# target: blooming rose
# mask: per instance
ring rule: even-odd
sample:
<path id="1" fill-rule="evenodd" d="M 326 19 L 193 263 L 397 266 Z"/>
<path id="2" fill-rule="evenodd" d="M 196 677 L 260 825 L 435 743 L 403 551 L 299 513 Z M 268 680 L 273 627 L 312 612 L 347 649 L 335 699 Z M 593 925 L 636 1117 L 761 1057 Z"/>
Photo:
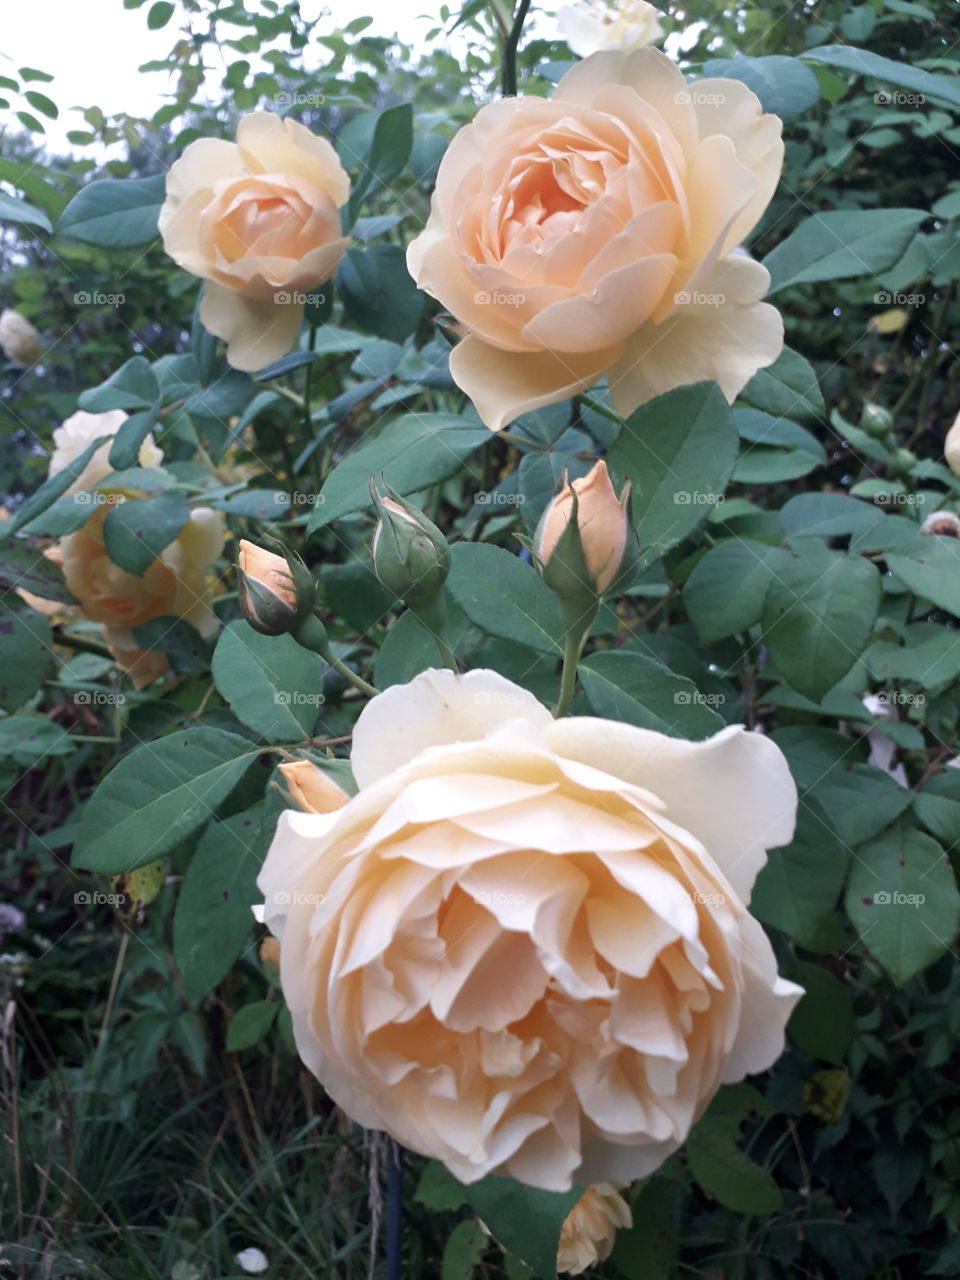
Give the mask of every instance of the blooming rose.
<path id="1" fill-rule="evenodd" d="M 557 12 L 557 22 L 561 36 L 573 52 L 582 57 L 604 50 L 628 52 L 657 41 L 663 34 L 657 10 L 644 0 L 580 0 L 580 2 L 562 7 Z"/>
<path id="2" fill-rule="evenodd" d="M 632 1227 L 632 1215 L 629 1206 L 612 1183 L 604 1182 L 588 1188 L 564 1221 L 559 1240 L 557 1271 L 578 1275 L 610 1256 L 618 1227 Z"/>
<path id="3" fill-rule="evenodd" d="M 451 374 L 488 426 L 497 431 L 523 413 L 564 399 L 608 375 L 612 405 L 622 416 L 664 391 L 701 380 L 715 380 L 731 401 L 756 371 L 774 361 L 783 347 L 783 327 L 776 309 L 759 301 L 769 285 L 769 273 L 737 247 L 759 221 L 778 183 L 783 154 L 780 119 L 764 113 L 756 96 L 739 81 L 707 79 L 690 86 L 667 56 L 647 47 L 632 54 L 599 53 L 574 66 L 560 81 L 552 99 L 514 97 L 487 105 L 454 138 L 441 163 L 427 227 L 408 247 L 408 266 L 418 285 L 437 298 L 470 331 L 451 353 Z"/>
<path id="4" fill-rule="evenodd" d="M 141 578 L 125 571 L 111 561 L 104 546 L 103 524 L 113 504 L 109 501 L 91 506 L 91 517 L 77 530 L 43 553 L 62 568 L 68 586 L 80 607 L 67 607 L 20 592 L 31 606 L 49 615 L 81 615 L 102 625 L 105 640 L 118 665 L 130 674 L 138 688 L 170 670 L 163 652 L 141 650 L 133 639 L 132 628 L 155 617 L 170 615 L 184 618 L 206 636 L 216 631 L 217 622 L 210 606 L 212 567 L 221 553 L 224 539 L 223 515 L 208 508 L 194 508 L 179 535 L 148 568 Z M 97 437 L 114 436 L 128 416 L 120 410 L 95 415 L 80 410 L 53 432 L 54 448 L 49 464 L 49 476 L 56 475 L 82 454 Z M 108 458 L 112 440 L 104 441 L 63 496 L 79 493 L 103 481 L 112 471 Z M 159 467 L 165 455 L 149 434 L 140 447 L 138 461 L 141 467 Z M 102 496 L 117 501 L 143 496 L 130 490 L 114 490 Z"/>
<path id="5" fill-rule="evenodd" d="M 781 751 L 768 739 L 733 726 L 698 744 L 590 716 L 555 720 L 533 696 L 490 670 L 461 675 L 431 670 L 370 700 L 355 724 L 352 763 L 359 792 L 332 813 L 283 812 L 258 882 L 265 898 L 262 917 L 281 944 L 280 975 L 300 1055 L 348 1116 L 444 1163 L 465 1184 L 496 1171 L 549 1190 L 646 1175 L 676 1150 L 719 1086 L 770 1066 L 783 1049 L 785 1022 L 802 991 L 779 977 L 770 943 L 745 905 L 767 849 L 792 839 L 797 793 Z"/>
<path id="6" fill-rule="evenodd" d="M 212 589 L 212 568 L 223 549 L 224 529 L 222 514 L 209 508 L 194 508 L 180 533 L 139 577 L 120 568 L 109 558 L 104 543 L 103 524 L 111 507 L 101 503 L 81 529 L 61 539 L 59 550 L 66 583 L 87 618 L 102 625 L 105 640 L 118 665 L 130 674 L 136 686 L 140 688 L 170 669 L 164 652 L 140 650 L 131 634 L 133 628 L 156 617 L 173 616 L 187 620 L 205 637 L 214 634 L 218 624 L 209 603 Z M 129 498 L 142 496 L 131 492 Z"/>
<path id="7" fill-rule="evenodd" d="M 206 329 L 228 342 L 227 359 L 237 369 L 258 370 L 287 353 L 296 343 L 304 312 L 303 294 L 332 277 L 349 242 L 342 234 L 339 210 L 349 196 L 349 180 L 331 144 L 296 121 L 258 111 L 239 120 L 236 142 L 207 138 L 192 142 L 167 173 L 166 198 L 158 220 L 166 251 L 181 267 L 207 281 L 199 314 Z"/>
<path id="8" fill-rule="evenodd" d="M 34 326 L 16 310 L 6 309 L 0 315 L 0 347 L 7 359 L 16 364 L 27 367 L 34 365 L 41 359 L 43 348 L 41 336 Z"/>

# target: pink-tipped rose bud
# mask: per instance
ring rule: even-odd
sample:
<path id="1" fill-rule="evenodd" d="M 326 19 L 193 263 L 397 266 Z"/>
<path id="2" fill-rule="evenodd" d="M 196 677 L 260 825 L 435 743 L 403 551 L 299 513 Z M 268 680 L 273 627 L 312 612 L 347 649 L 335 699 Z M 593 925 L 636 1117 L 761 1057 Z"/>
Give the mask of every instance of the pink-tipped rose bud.
<path id="1" fill-rule="evenodd" d="M 567 552 L 561 540 L 573 517 L 588 581 L 578 581 L 579 588 L 589 588 L 597 597 L 605 594 L 614 583 L 624 562 L 630 531 L 628 508 L 630 484 L 626 484 L 618 499 L 605 464 L 601 459 L 586 476 L 564 485 L 545 510 L 535 536 L 533 551 L 542 567 L 545 581 L 562 595 L 563 589 L 557 570 L 561 568 L 567 573 L 581 579 L 582 570 L 578 572 L 576 540 Z M 565 561 L 562 566 L 551 563 L 558 555 Z"/>
<path id="2" fill-rule="evenodd" d="M 290 796 L 297 808 L 306 813 L 320 814 L 333 812 L 347 803 L 349 796 L 332 778 L 309 760 L 304 759 L 280 764 L 279 769 Z"/>
<path id="3" fill-rule="evenodd" d="M 277 635 L 289 633 L 311 610 L 315 601 L 315 587 L 308 571 L 291 560 L 245 540 L 240 540 L 238 562 L 241 607 L 244 617 L 253 628 L 262 634 Z"/>

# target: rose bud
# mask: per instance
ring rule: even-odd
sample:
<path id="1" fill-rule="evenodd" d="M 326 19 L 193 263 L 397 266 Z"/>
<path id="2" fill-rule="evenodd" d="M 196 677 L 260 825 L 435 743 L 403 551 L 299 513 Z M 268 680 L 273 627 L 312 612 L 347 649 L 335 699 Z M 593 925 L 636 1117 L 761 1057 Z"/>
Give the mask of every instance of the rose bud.
<path id="1" fill-rule="evenodd" d="M 562 596 L 588 592 L 597 597 L 604 595 L 615 583 L 624 564 L 630 533 L 628 508 L 630 485 L 628 481 L 618 499 L 604 462 L 597 462 L 589 474 L 568 484 L 565 477 L 563 487 L 546 508 L 536 531 L 533 548 L 546 584 Z"/>
<path id="2" fill-rule="evenodd" d="M 881 439 L 888 437 L 893 429 L 893 418 L 889 411 L 881 406 L 872 402 L 865 402 L 861 413 L 860 424 L 861 428 L 874 438 Z"/>
<path id="3" fill-rule="evenodd" d="M 289 552 L 281 556 L 245 540 L 239 543 L 238 565 L 241 607 L 244 617 L 255 630 L 266 635 L 279 635 L 289 633 L 312 611 L 316 596 L 316 586 L 306 566 Z"/>
<path id="4" fill-rule="evenodd" d="M 945 458 L 948 466 L 955 475 L 960 476 L 960 412 L 946 435 L 944 446 Z"/>
<path id="5" fill-rule="evenodd" d="M 449 568 L 449 552 L 446 539 L 440 529 L 419 510 L 388 488 L 386 497 L 382 497 L 371 482 L 371 492 L 379 517 L 371 547 L 371 558 L 378 579 L 410 608 L 417 609 L 430 604 L 438 598 Z"/>
<path id="6" fill-rule="evenodd" d="M 617 1228 L 632 1226 L 632 1214 L 629 1206 L 619 1192 L 625 1185 L 602 1181 L 589 1187 L 565 1219 L 561 1231 L 558 1248 L 557 1271 L 571 1275 L 579 1275 L 606 1259 L 613 1250 Z"/>
<path id="7" fill-rule="evenodd" d="M 320 814 L 333 812 L 347 803 L 349 796 L 330 776 L 306 758 L 280 764 L 279 769 L 291 799 L 302 812 Z"/>
<path id="8" fill-rule="evenodd" d="M 5 309 L 0 316 L 0 348 L 11 363 L 27 367 L 34 365 L 41 359 L 43 348 L 41 336 L 32 324 L 18 312 L 12 309 Z"/>

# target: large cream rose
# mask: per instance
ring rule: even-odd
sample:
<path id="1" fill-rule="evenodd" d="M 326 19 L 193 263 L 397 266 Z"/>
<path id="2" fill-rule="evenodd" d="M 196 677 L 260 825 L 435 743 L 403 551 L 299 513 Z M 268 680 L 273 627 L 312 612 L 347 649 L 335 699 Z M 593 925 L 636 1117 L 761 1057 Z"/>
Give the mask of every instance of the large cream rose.
<path id="1" fill-rule="evenodd" d="M 612 50 L 627 52 L 658 41 L 663 35 L 658 12 L 647 0 L 577 0 L 577 3 L 564 6 L 557 11 L 557 22 L 560 34 L 574 53 L 584 57 L 599 51 Z"/>
<path id="2" fill-rule="evenodd" d="M 80 410 L 76 412 L 53 431 L 54 449 L 49 460 L 48 475 L 52 477 L 72 463 L 99 437 L 112 437 L 97 448 L 82 471 L 64 492 L 64 497 L 91 488 L 113 471 L 108 460 L 113 438 L 129 416 L 123 411 L 117 410 L 102 413 L 91 413 Z M 147 434 L 139 449 L 138 463 L 141 468 L 158 468 L 163 462 L 163 451 L 154 441 L 152 434 Z"/>
<path id="3" fill-rule="evenodd" d="M 439 1160 L 467 1184 L 495 1171 L 547 1190 L 645 1176 L 679 1147 L 719 1086 L 770 1066 L 783 1050 L 785 1022 L 802 991 L 779 977 L 770 943 L 745 904 L 768 849 L 790 841 L 797 794 L 782 753 L 767 738 L 730 726 L 706 742 L 693 743 L 590 716 L 556 720 L 533 696 L 489 670 L 460 675 L 433 670 L 375 697 L 358 717 L 351 761 L 360 792 L 332 813 L 284 812 L 258 882 L 265 898 L 262 917 L 281 943 L 281 979 L 301 1057 L 349 1116 Z"/>
<path id="4" fill-rule="evenodd" d="M 770 282 L 766 269 L 737 249 L 761 217 L 777 185 L 782 164 L 781 121 L 763 112 L 756 96 L 738 81 L 711 79 L 687 86 L 679 69 L 663 53 L 646 47 L 631 54 L 599 52 L 576 65 L 561 79 L 551 100 L 521 97 L 492 102 L 456 135 L 441 163 L 428 224 L 408 249 L 408 266 L 418 285 L 438 299 L 470 332 L 451 353 L 451 373 L 489 427 L 498 430 L 523 413 L 561 400 L 608 376 L 612 404 L 622 416 L 663 391 L 700 380 L 716 380 L 731 401 L 756 371 L 774 361 L 783 347 L 783 326 L 776 308 L 760 302 Z"/>
<path id="5" fill-rule="evenodd" d="M 349 179 L 330 143 L 295 121 L 258 111 L 239 120 L 236 142 L 206 138 L 191 143 L 167 173 L 166 198 L 158 220 L 166 251 L 183 268 L 207 281 L 199 315 L 207 330 L 228 342 L 227 360 L 241 370 L 259 370 L 288 352 L 296 343 L 304 313 L 304 294 L 332 277 L 349 242 L 342 234 L 339 210 L 349 197 Z"/>

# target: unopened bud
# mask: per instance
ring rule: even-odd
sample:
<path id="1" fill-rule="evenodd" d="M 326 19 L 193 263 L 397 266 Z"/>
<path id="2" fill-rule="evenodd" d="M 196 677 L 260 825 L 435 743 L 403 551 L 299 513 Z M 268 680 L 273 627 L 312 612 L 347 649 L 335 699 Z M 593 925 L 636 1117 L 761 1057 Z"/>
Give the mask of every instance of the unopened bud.
<path id="1" fill-rule="evenodd" d="M 312 576 L 303 564 L 289 552 L 283 557 L 245 540 L 239 543 L 238 564 L 241 608 L 246 621 L 259 633 L 274 636 L 288 633 L 311 612 L 315 603 L 316 589 Z"/>
<path id="2" fill-rule="evenodd" d="M 371 492 L 379 518 L 371 546 L 371 557 L 376 575 L 383 585 L 408 606 L 415 609 L 431 604 L 438 597 L 449 569 L 449 551 L 446 539 L 440 529 L 419 510 L 391 490 L 383 498 L 371 482 Z"/>
<path id="3" fill-rule="evenodd" d="M 886 463 L 889 473 L 894 476 L 905 477 L 911 475 L 917 463 L 916 455 L 906 448 L 897 448 Z"/>
<path id="4" fill-rule="evenodd" d="M 627 553 L 630 531 L 628 508 L 630 485 L 628 481 L 618 499 L 604 461 L 600 460 L 586 476 L 564 485 L 546 509 L 536 531 L 533 548 L 545 582 L 561 596 L 587 592 L 597 597 L 604 595 L 617 581 Z"/>
<path id="5" fill-rule="evenodd" d="M 9 362 L 26 367 L 32 366 L 40 361 L 43 351 L 42 337 L 34 326 L 16 310 L 6 309 L 0 315 L 0 346 Z"/>
<path id="6" fill-rule="evenodd" d="M 347 803 L 349 796 L 331 777 L 309 760 L 304 759 L 279 765 L 279 770 L 292 800 L 300 810 L 307 813 L 322 814 L 333 812 Z"/>
<path id="7" fill-rule="evenodd" d="M 944 446 L 945 458 L 948 466 L 955 475 L 960 476 L 960 412 L 946 435 Z"/>
<path id="8" fill-rule="evenodd" d="M 889 411 L 881 406 L 871 402 L 865 402 L 861 414 L 860 425 L 863 430 L 873 437 L 878 439 L 888 436 L 893 428 L 893 418 Z"/>

